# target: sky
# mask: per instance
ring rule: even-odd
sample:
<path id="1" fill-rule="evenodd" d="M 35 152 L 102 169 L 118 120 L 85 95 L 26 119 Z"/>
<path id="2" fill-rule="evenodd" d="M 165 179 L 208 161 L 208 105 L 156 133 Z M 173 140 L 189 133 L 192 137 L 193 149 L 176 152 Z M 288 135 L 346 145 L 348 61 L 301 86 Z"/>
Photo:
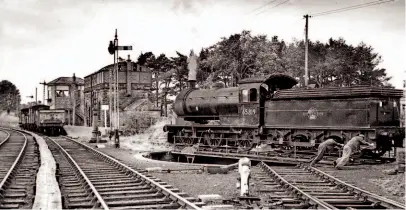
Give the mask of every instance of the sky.
<path id="1" fill-rule="evenodd" d="M 276 35 L 287 42 L 297 39 L 303 39 L 305 22 L 303 16 L 369 2 L 377 0 L 232 0 L 0 0 L 0 80 L 7 79 L 16 85 L 20 90 L 23 102 L 31 100 L 26 96 L 35 95 L 35 88 L 38 87 L 38 100 L 42 100 L 42 86 L 40 82 L 53 80 L 61 76 L 72 76 L 74 72 L 79 77 L 83 77 L 113 62 L 113 56 L 109 54 L 107 49 L 109 41 L 114 39 L 114 30 L 118 30 L 119 45 L 133 45 L 133 51 L 120 51 L 120 57 L 126 58 L 128 54 L 135 60 L 141 52 L 151 51 L 156 54 L 164 53 L 168 56 L 175 56 L 177 51 L 187 55 L 192 48 L 198 53 L 202 47 L 212 46 L 223 37 L 249 29 L 253 34 L 265 34 L 269 37 Z M 330 38 L 342 37 L 350 44 L 356 45 L 363 41 L 372 46 L 382 57 L 383 61 L 379 67 L 386 68 L 389 75 L 394 78 L 390 82 L 398 88 L 402 88 L 405 69 L 405 0 L 396 0 L 392 2 L 344 12 L 309 18 L 309 39 L 325 42 Z"/>

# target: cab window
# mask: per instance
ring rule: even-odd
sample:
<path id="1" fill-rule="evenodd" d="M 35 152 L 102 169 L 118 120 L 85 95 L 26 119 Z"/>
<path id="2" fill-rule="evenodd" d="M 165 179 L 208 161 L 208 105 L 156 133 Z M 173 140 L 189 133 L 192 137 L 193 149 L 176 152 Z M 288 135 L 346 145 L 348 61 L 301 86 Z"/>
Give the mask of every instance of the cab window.
<path id="1" fill-rule="evenodd" d="M 241 102 L 256 102 L 258 98 L 258 92 L 256 88 L 253 88 L 248 90 L 249 89 L 243 90 L 241 92 Z"/>
<path id="2" fill-rule="evenodd" d="M 249 91 L 247 90 L 242 90 L 241 94 L 242 92 L 242 102 L 248 102 L 249 100 L 248 101 L 249 97 L 248 98 L 249 94 Z"/>
<path id="3" fill-rule="evenodd" d="M 251 89 L 250 90 L 250 101 L 252 102 L 257 101 L 257 89 L 253 88 Z"/>

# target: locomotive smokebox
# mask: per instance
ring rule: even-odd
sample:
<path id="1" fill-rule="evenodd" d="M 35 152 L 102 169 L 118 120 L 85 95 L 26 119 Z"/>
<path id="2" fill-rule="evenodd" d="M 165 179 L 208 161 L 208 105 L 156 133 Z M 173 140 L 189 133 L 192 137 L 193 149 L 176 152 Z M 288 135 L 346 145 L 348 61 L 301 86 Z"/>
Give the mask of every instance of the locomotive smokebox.
<path id="1" fill-rule="evenodd" d="M 189 71 L 188 78 L 188 84 L 190 89 L 192 89 L 196 87 L 196 83 L 197 65 L 197 59 L 198 59 L 196 55 L 194 53 L 192 49 L 189 57 L 188 60 L 188 67 Z"/>

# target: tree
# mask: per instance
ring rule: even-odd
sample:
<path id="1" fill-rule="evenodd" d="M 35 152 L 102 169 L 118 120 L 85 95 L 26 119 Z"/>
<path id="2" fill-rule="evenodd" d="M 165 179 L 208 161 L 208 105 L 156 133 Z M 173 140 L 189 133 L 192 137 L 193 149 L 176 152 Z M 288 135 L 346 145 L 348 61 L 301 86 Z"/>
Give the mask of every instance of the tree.
<path id="1" fill-rule="evenodd" d="M 391 78 L 387 77 L 386 70 L 377 68 L 382 58 L 376 53 L 374 53 L 372 47 L 362 43 L 355 47 L 347 44 L 343 38 L 337 40 L 331 39 L 326 43 L 322 43 L 318 41 L 314 42 L 309 42 L 309 47 L 308 64 L 311 81 L 314 81 L 319 87 L 334 86 L 368 85 L 379 86 L 389 86 L 388 82 Z M 303 78 L 304 72 L 304 42 L 295 40 L 283 50 L 282 56 L 285 68 L 288 73 L 300 80 L 300 85 L 304 84 Z"/>
<path id="2" fill-rule="evenodd" d="M 0 110 L 7 110 L 8 114 L 10 111 L 10 110 L 14 110 L 17 109 L 17 104 L 21 99 L 19 91 L 15 85 L 9 81 L 7 80 L 3 80 L 1 81 L 0 82 Z"/>
<path id="3" fill-rule="evenodd" d="M 187 59 L 188 57 L 176 51 L 177 55 L 177 57 L 171 57 L 172 63 L 173 63 L 173 67 L 175 70 L 176 71 L 175 76 L 175 88 L 180 92 L 184 87 L 184 82 L 187 81 L 188 71 L 188 69 L 187 64 L 188 66 Z"/>
<path id="4" fill-rule="evenodd" d="M 282 57 L 284 48 L 286 48 L 284 41 L 279 41 L 277 37 L 273 37 L 273 42 L 269 41 L 265 35 L 252 36 L 250 31 L 242 31 L 241 33 L 232 35 L 228 38 L 222 38 L 221 41 L 212 46 L 205 51 L 203 55 L 208 57 L 203 60 L 202 65 L 206 70 L 211 72 L 211 75 L 206 77 L 214 81 L 222 81 L 227 86 L 236 86 L 239 80 L 253 76 L 264 76 L 262 75 L 278 72 L 286 72 Z"/>
<path id="5" fill-rule="evenodd" d="M 157 86 L 156 93 L 156 104 L 158 108 L 158 104 L 160 97 L 161 99 L 161 104 L 164 104 L 165 112 L 164 112 L 166 117 L 167 113 L 167 110 L 166 99 L 170 82 L 172 77 L 172 73 L 171 70 L 173 66 L 172 61 L 168 58 L 167 58 L 165 54 L 161 54 L 158 57 L 155 62 L 155 66 L 157 74 L 158 77 L 155 78 L 156 88 Z M 161 90 L 161 97 L 159 94 L 159 90 L 162 83 L 165 84 L 165 90 L 164 88 L 162 92 Z"/>

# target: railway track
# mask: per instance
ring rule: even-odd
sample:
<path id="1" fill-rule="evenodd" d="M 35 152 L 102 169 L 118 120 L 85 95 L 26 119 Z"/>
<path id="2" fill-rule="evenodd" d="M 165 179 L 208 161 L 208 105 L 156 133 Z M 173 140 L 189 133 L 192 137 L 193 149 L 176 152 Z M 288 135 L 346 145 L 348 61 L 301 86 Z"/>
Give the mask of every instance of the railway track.
<path id="1" fill-rule="evenodd" d="M 36 190 L 36 175 L 40 166 L 40 162 L 38 146 L 35 140 L 30 136 L 28 136 L 21 132 L 9 129 L 1 128 L 0 129 L 9 135 L 0 143 L 0 176 L 2 180 L 0 184 L 0 209 L 28 209 L 33 207 Z"/>
<path id="2" fill-rule="evenodd" d="M 260 195 L 263 206 L 273 208 L 311 208 L 334 209 L 405 209 L 404 205 L 358 188 L 342 181 L 315 168 L 301 165 L 295 166 L 270 166 L 262 162 L 252 169 L 253 179 L 261 186 L 257 191 Z"/>
<path id="3" fill-rule="evenodd" d="M 44 137 L 57 163 L 57 179 L 59 183 L 63 197 L 63 209 L 74 209 L 78 208 L 83 209 L 97 208 L 108 209 L 112 208 L 125 209 L 149 209 L 153 208 L 160 209 L 166 208 L 173 209 L 181 208 L 194 209 L 198 209 L 205 204 L 200 202 L 195 198 L 191 197 L 170 185 L 158 179 L 131 168 L 104 154 L 85 145 L 68 138 L 62 137 L 52 138 Z"/>

